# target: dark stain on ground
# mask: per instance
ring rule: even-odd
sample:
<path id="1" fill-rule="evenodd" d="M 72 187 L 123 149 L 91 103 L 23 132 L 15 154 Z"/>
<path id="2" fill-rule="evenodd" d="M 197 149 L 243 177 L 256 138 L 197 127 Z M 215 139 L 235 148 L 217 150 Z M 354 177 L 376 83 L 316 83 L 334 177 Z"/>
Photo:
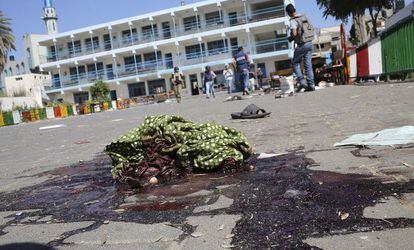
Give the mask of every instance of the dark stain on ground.
<path id="1" fill-rule="evenodd" d="M 114 182 L 110 174 L 111 165 L 108 157 L 101 155 L 88 162 L 83 162 L 44 173 L 37 176 L 50 176 L 51 178 L 43 183 L 14 192 L 0 194 L 0 211 L 11 211 L 31 209 L 41 209 L 41 211 L 28 213 L 18 216 L 0 228 L 0 234 L 7 225 L 22 223 L 23 219 L 28 217 L 52 215 L 52 222 L 64 222 L 97 221 L 90 227 L 68 232 L 48 245 L 52 246 L 61 245 L 67 237 L 81 232 L 93 230 L 101 226 L 106 220 L 143 223 L 153 223 L 168 222 L 174 227 L 182 229 L 184 233 L 180 240 L 190 235 L 196 228 L 186 223 L 186 217 L 194 216 L 193 209 L 201 205 L 212 204 L 223 194 L 235 200 L 230 208 L 201 213 L 205 215 L 226 214 L 241 214 L 242 218 L 236 225 L 232 244 L 238 248 L 258 249 L 269 248 L 311 248 L 302 241 L 310 237 L 320 237 L 330 235 L 395 228 L 414 227 L 414 220 L 401 218 L 384 220 L 368 219 L 363 217 L 363 209 L 368 206 L 373 206 L 385 197 L 414 192 L 413 182 L 405 183 L 383 184 L 381 180 L 361 175 L 345 175 L 320 171 L 313 171 L 306 167 L 315 164 L 312 160 L 294 152 L 286 155 L 265 159 L 252 158 L 248 163 L 256 167 L 254 172 L 241 172 L 227 175 L 223 173 L 191 175 L 179 180 L 166 184 L 135 191 Z M 349 217 L 342 221 L 339 213 L 348 213 Z M 213 191 L 207 194 L 198 193 L 203 190 Z M 234 185 L 226 188 L 217 188 L 224 185 Z"/>

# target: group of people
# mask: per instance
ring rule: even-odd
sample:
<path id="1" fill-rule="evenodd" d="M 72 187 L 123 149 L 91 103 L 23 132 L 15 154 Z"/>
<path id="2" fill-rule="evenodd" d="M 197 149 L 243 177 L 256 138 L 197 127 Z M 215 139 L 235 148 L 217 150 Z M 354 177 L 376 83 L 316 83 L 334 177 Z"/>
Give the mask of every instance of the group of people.
<path id="1" fill-rule="evenodd" d="M 264 73 L 260 67 L 255 73 L 255 65 L 250 63 L 250 59 L 247 53 L 245 53 L 243 47 L 240 47 L 233 59 L 233 64 L 226 64 L 223 73 L 228 94 L 232 94 L 235 89 L 235 80 L 237 79 L 236 74 L 238 74 L 238 78 L 243 89 L 243 95 L 250 95 L 250 91 L 255 91 L 257 83 L 262 89 Z M 217 76 L 210 66 L 206 66 L 204 72 L 202 73 L 203 83 L 207 99 L 215 97 L 214 83 Z M 175 93 L 177 98 L 177 102 L 181 102 L 181 92 L 185 77 L 178 67 L 174 67 L 174 72 L 171 78 L 171 82 L 173 83 Z"/>
<path id="2" fill-rule="evenodd" d="M 286 11 L 290 17 L 290 27 L 291 33 L 289 39 L 290 42 L 295 42 L 295 47 L 294 56 L 292 60 L 292 67 L 297 80 L 297 92 L 311 91 L 315 91 L 315 79 L 312 66 L 312 58 L 313 46 L 312 42 L 314 38 L 314 28 L 306 15 L 297 14 L 294 6 L 290 4 L 286 7 Z M 238 74 L 238 78 L 243 90 L 243 95 L 250 95 L 250 91 L 255 91 L 256 78 L 261 89 L 264 75 L 260 68 L 255 72 L 255 65 L 251 63 L 249 55 L 244 51 L 243 47 L 239 47 L 237 52 L 233 58 L 233 63 L 230 65 L 225 65 L 223 72 L 229 94 L 233 93 L 236 74 Z M 215 97 L 214 82 L 217 76 L 210 66 L 206 66 L 203 75 L 203 82 L 207 98 Z M 177 102 L 181 102 L 181 91 L 184 80 L 184 74 L 175 66 L 171 80 L 174 86 L 174 90 L 177 98 Z M 301 67 L 302 61 L 306 72 L 306 80 L 302 72 Z"/>

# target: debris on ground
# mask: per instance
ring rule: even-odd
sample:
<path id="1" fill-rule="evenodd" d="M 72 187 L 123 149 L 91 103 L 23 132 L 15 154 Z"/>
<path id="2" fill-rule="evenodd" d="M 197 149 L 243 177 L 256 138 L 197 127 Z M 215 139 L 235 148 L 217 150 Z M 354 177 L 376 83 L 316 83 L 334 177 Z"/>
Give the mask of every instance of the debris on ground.
<path id="1" fill-rule="evenodd" d="M 334 147 L 347 146 L 388 146 L 409 144 L 414 143 L 414 126 L 406 126 L 402 127 L 396 128 L 382 130 L 382 131 L 371 133 L 354 135 L 343 141 L 335 144 Z"/>
<path id="2" fill-rule="evenodd" d="M 260 108 L 253 104 L 251 104 L 247 106 L 242 112 L 236 113 L 231 114 L 232 119 L 256 119 L 268 117 L 271 113 L 270 112 L 266 112 L 264 109 Z"/>
<path id="3" fill-rule="evenodd" d="M 39 130 L 49 130 L 54 129 L 67 127 L 66 126 L 65 124 L 58 124 L 56 125 L 47 126 L 43 127 L 40 127 Z"/>
<path id="4" fill-rule="evenodd" d="M 122 183 L 126 183 L 135 188 L 162 183 L 192 172 L 232 171 L 243 167 L 243 162 L 252 155 L 252 149 L 245 136 L 240 132 L 234 129 L 222 126 L 212 122 L 201 124 L 194 123 L 177 116 L 151 116 L 146 118 L 144 123 L 119 139 L 106 147 L 105 152 L 111 157 L 113 165 L 112 174 L 114 179 Z"/>
<path id="5" fill-rule="evenodd" d="M 236 96 L 231 96 L 225 99 L 225 103 L 226 102 L 236 101 L 243 100 L 242 96 L 234 95 Z"/>

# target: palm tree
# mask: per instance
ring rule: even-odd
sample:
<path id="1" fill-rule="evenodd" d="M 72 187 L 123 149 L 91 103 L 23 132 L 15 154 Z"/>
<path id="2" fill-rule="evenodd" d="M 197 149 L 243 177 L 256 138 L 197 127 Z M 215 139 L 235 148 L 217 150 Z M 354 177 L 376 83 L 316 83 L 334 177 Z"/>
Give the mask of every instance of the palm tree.
<path id="1" fill-rule="evenodd" d="M 0 72 L 2 72 L 7 61 L 7 57 L 9 52 L 13 50 L 15 50 L 15 39 L 13 34 L 12 33 L 10 19 L 5 17 L 3 12 L 0 9 Z"/>

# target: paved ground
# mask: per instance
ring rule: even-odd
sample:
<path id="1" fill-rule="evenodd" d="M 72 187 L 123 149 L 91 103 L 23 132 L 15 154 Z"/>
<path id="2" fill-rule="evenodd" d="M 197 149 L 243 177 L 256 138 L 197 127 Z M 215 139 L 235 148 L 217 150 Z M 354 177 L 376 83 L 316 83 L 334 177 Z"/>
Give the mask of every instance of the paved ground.
<path id="1" fill-rule="evenodd" d="M 186 98 L 182 104 L 170 103 L 135 107 L 131 109 L 36 123 L 4 128 L 0 128 L 0 191 L 1 197 L 10 197 L 23 188 L 38 187 L 56 177 L 51 171 L 76 163 L 89 161 L 102 151 L 104 146 L 141 123 L 146 115 L 165 114 L 177 114 L 197 122 L 214 121 L 243 131 L 258 153 L 282 153 L 292 150 L 299 150 L 315 161 L 310 169 L 336 172 L 344 174 L 366 174 L 382 179 L 384 183 L 411 184 L 414 177 L 414 148 L 410 146 L 395 148 L 387 147 L 357 150 L 353 147 L 338 149 L 333 148 L 333 144 L 353 134 L 378 131 L 382 129 L 414 124 L 414 84 L 401 84 L 370 86 L 347 86 L 323 89 L 314 93 L 306 93 L 293 97 L 275 100 L 272 95 L 256 96 L 250 99 L 236 102 L 223 102 L 226 96 L 222 93 L 215 101 L 202 98 Z M 161 221 L 148 225 L 144 220 L 140 223 L 110 220 L 98 225 L 88 218 L 66 221 L 55 215 L 29 211 L 20 213 L 5 206 L 9 201 L 0 201 L 0 245 L 28 241 L 56 245 L 61 248 L 80 249 L 88 248 L 135 249 L 139 245 L 141 249 L 195 249 L 213 249 L 233 247 L 232 237 L 239 237 L 234 228 L 243 215 L 223 212 L 234 206 L 230 193 L 238 187 L 229 185 L 212 189 L 200 188 L 179 197 L 197 197 L 197 204 L 184 219 L 186 227 L 174 227 L 170 221 Z M 358 233 L 332 233 L 323 237 L 319 235 L 304 240 L 308 245 L 331 249 L 351 249 L 361 247 L 371 249 L 386 249 L 391 248 L 412 249 L 414 229 L 405 225 L 413 225 L 414 209 L 414 195 L 410 193 L 398 194 L 385 197 L 363 211 L 363 216 L 387 222 L 394 218 L 406 218 L 404 227 L 374 232 L 369 228 Z M 230 113 L 240 111 L 251 102 L 273 113 L 270 118 L 254 121 L 230 121 Z M 119 203 L 126 206 L 142 202 L 143 196 L 129 196 Z M 64 124 L 63 128 L 39 131 L 39 127 Z M 145 200 L 157 199 L 157 195 L 146 194 Z M 25 209 L 43 209 L 39 207 L 29 206 Z M 70 170 L 64 177 L 71 178 Z M 269 243 L 269 248 L 276 246 Z"/>

